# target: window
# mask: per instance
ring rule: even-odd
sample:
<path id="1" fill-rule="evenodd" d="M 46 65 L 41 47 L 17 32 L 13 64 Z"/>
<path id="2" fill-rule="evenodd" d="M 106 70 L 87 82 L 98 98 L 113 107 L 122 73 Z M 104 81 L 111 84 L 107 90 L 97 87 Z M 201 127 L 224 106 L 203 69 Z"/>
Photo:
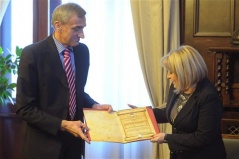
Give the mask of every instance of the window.
<path id="1" fill-rule="evenodd" d="M 11 21 L 12 19 L 12 24 L 11 31 L 12 29 L 11 47 L 12 45 L 11 50 L 14 51 L 15 51 L 16 46 L 18 46 L 22 48 L 32 43 L 33 41 L 33 18 L 32 9 L 33 3 L 32 5 L 32 0 L 23 0 L 25 1 L 12 0 L 12 16 Z M 17 76 L 18 75 L 12 75 L 12 82 L 16 82 Z M 14 99 L 16 94 L 16 93 L 14 91 L 13 96 Z M 26 9 L 19 9 L 20 6 L 23 6 L 20 8 L 28 8 Z"/>
<path id="2" fill-rule="evenodd" d="M 4 47 L 4 52 L 7 53 L 9 49 L 11 52 L 15 52 L 16 45 L 22 48 L 31 43 L 32 43 L 33 35 L 33 16 L 32 11 L 33 5 L 32 0 L 26 0 L 22 1 L 16 0 L 5 1 L 3 0 L 5 4 L 6 3 L 7 7 L 6 11 L 3 18 L 3 21 L 1 25 L 1 31 L 2 35 L 1 36 L 2 40 L 0 46 Z M 16 82 L 17 75 L 13 75 L 8 78 L 12 78 L 12 82 Z M 16 94 L 17 93 L 13 92 L 13 98 L 15 98 Z"/>

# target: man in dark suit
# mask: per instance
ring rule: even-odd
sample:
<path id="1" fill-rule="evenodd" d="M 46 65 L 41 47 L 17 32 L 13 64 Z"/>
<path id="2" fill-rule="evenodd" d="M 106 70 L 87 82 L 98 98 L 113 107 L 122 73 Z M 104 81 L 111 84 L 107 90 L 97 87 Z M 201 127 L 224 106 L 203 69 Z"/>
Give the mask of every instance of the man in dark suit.
<path id="1" fill-rule="evenodd" d="M 108 104 L 100 104 L 93 100 L 84 90 L 87 79 L 89 64 L 89 51 L 87 46 L 79 42 L 80 38 L 84 38 L 84 34 L 83 30 L 86 25 L 85 10 L 75 3 L 68 3 L 59 6 L 55 9 L 52 15 L 52 24 L 54 28 L 53 34 L 41 41 L 25 47 L 23 50 L 19 66 L 17 85 L 17 94 L 16 99 L 17 109 L 17 113 L 24 121 L 23 155 L 25 159 L 80 159 L 84 154 L 84 142 L 90 142 L 85 132 L 88 128 L 83 122 L 83 108 L 105 109 L 112 112 L 112 106 Z M 72 84 L 69 81 L 64 60 L 64 50 L 67 49 L 70 55 L 70 65 L 73 69 Z M 69 104 L 75 106 L 70 109 L 75 111 L 69 111 Z M 73 91 L 70 90 L 74 87 Z"/>

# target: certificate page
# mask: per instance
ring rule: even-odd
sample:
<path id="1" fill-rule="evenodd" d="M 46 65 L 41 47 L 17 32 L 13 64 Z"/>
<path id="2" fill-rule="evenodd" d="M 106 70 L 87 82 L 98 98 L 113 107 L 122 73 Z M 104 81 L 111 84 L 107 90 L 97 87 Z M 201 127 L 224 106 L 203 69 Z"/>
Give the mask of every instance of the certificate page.
<path id="1" fill-rule="evenodd" d="M 146 139 L 150 138 L 156 133 L 154 129 L 153 125 L 151 121 L 148 113 L 146 109 L 144 108 L 140 108 L 136 109 L 124 110 L 117 112 L 118 119 L 120 123 L 121 127 L 120 128 L 124 135 L 124 139 L 126 142 L 138 140 Z"/>
<path id="2" fill-rule="evenodd" d="M 88 134 L 91 140 L 92 141 L 113 142 L 117 142 L 124 143 L 142 140 L 146 140 L 151 138 L 155 134 L 159 132 L 159 131 L 153 112 L 151 108 L 142 107 L 144 108 L 128 109 L 122 110 L 110 113 L 104 110 L 87 109 L 83 109 L 84 114 L 86 123 L 89 128 Z"/>
<path id="3" fill-rule="evenodd" d="M 84 114 L 86 122 L 87 125 L 90 130 L 89 131 L 90 138 L 92 141 L 119 142 L 123 142 L 122 134 L 121 134 L 118 121 L 116 119 L 116 112 L 108 113 L 107 111 L 90 109 L 84 109 Z"/>

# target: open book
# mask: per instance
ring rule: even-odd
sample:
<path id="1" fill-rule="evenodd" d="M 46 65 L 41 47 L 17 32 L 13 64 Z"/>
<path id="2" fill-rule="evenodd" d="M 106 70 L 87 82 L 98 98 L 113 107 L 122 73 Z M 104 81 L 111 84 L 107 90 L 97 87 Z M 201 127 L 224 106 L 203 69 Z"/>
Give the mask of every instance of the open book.
<path id="1" fill-rule="evenodd" d="M 100 110 L 85 108 L 83 110 L 86 123 L 90 130 L 88 134 L 91 141 L 114 142 L 125 143 L 137 141 L 142 140 L 147 140 L 151 139 L 153 135 L 159 133 L 159 129 L 152 109 L 151 107 L 141 107 L 134 109 L 127 109 L 109 113 L 105 110 Z"/>

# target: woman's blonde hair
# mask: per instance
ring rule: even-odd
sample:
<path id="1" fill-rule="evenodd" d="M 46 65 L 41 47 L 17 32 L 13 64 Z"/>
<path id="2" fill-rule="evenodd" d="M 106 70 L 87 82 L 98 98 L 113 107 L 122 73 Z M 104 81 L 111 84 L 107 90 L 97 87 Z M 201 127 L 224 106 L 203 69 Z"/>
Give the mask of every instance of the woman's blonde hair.
<path id="1" fill-rule="evenodd" d="M 177 76 L 179 84 L 175 91 L 177 93 L 178 93 L 192 86 L 196 86 L 197 83 L 208 75 L 208 70 L 204 60 L 198 51 L 192 47 L 188 45 L 184 45 L 182 46 L 181 46 L 175 50 L 173 50 L 166 55 L 161 59 L 161 65 L 172 73 L 173 73 Z"/>

